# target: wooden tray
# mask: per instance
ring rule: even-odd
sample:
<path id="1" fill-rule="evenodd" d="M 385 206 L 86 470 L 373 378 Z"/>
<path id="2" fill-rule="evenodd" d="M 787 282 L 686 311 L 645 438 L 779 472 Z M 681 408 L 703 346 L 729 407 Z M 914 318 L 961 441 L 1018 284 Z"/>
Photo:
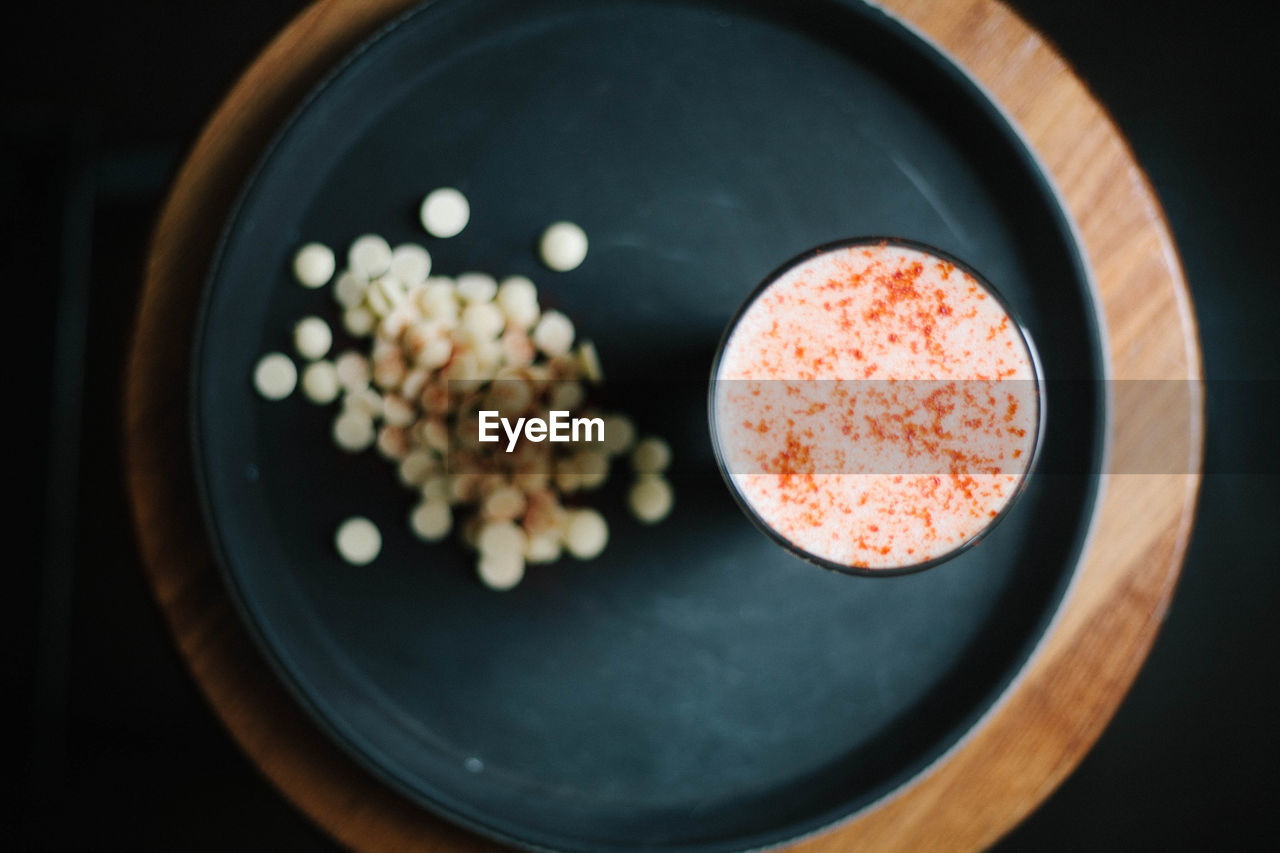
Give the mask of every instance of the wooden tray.
<path id="1" fill-rule="evenodd" d="M 196 506 L 185 414 L 187 346 L 204 271 L 235 191 L 283 117 L 335 60 L 407 3 L 360 4 L 330 0 L 313 7 L 291 25 L 247 72 L 201 136 L 179 176 L 157 228 L 129 374 L 127 452 L 140 539 L 157 594 L 199 682 L 236 737 L 284 792 L 341 840 L 360 847 L 416 846 L 472 850 L 481 842 L 419 811 L 349 762 L 303 715 L 267 668 L 232 612 L 213 566 Z M 1189 529 L 1197 476 L 1167 474 L 1106 477 L 1098 525 L 1085 554 L 1077 585 L 1058 623 L 1017 687 L 965 743 L 908 791 L 808 845 L 867 843 L 914 848 L 924 844 L 975 846 L 991 842 L 1046 795 L 1090 745 L 1131 681 L 1168 601 Z M 1198 378 L 1199 363 L 1189 303 L 1158 208 L 1117 134 L 1077 81 L 1026 26 L 995 4 L 978 2 L 941 9 L 898 3 L 888 5 L 968 68 L 1015 118 L 1057 182 L 1082 234 L 1103 307 L 1111 373 L 1119 378 Z M 1118 410 L 1110 428 L 1114 470 L 1132 470 L 1123 460 L 1164 437 L 1191 438 L 1189 472 L 1198 469 L 1202 414 L 1199 399 L 1162 402 L 1145 395 L 1136 407 Z"/>

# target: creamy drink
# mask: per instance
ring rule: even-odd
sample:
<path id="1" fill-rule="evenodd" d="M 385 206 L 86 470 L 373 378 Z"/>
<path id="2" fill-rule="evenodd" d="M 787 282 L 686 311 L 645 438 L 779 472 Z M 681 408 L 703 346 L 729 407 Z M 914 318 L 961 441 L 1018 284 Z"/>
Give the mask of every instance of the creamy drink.
<path id="1" fill-rule="evenodd" d="M 910 243 L 880 241 L 839 244 L 809 253 L 776 274 L 751 297 L 727 333 L 714 369 L 711 403 L 713 437 L 719 461 L 739 501 L 761 527 L 799 553 L 831 568 L 875 571 L 912 570 L 930 565 L 970 545 L 1001 517 L 1021 487 L 1037 449 L 1043 403 L 1035 359 L 1025 334 L 993 291 L 956 263 Z"/>

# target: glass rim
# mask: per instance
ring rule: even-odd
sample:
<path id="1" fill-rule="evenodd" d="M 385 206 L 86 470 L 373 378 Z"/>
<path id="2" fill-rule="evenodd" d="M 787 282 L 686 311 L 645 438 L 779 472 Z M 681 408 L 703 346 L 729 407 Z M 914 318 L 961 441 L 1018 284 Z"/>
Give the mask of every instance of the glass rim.
<path id="1" fill-rule="evenodd" d="M 1009 302 L 988 279 L 963 260 L 923 242 L 907 238 L 880 236 L 861 236 L 831 241 L 804 251 L 773 270 L 752 289 L 728 321 L 717 345 L 711 368 L 707 402 L 709 431 L 717 467 L 734 501 L 755 526 L 790 553 L 818 567 L 846 575 L 864 577 L 893 577 L 918 573 L 948 562 L 975 546 L 995 528 L 1018 502 L 1033 474 L 1043 446 L 1046 427 L 1046 384 L 1040 358 L 1029 331 Z M 763 293 L 784 275 L 804 263 L 835 251 L 861 246 L 896 246 L 917 251 L 954 265 L 968 275 L 1000 305 L 1015 327 L 1031 363 L 1036 391 L 1035 437 L 1030 456 L 1012 493 L 998 513 L 973 534 L 946 552 L 922 562 L 877 568 L 845 565 L 805 550 L 781 534 L 765 521 L 745 498 L 727 467 L 718 429 L 716 407 L 718 376 L 727 345 L 747 311 Z"/>

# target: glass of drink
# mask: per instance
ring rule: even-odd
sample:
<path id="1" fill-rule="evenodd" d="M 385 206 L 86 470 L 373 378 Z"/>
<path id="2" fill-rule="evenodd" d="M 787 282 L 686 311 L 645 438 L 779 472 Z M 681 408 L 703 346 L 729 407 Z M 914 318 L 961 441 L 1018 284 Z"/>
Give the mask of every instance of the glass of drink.
<path id="1" fill-rule="evenodd" d="M 823 246 L 801 255 L 774 272 L 750 295 L 724 334 L 712 370 L 709 418 L 718 465 L 740 507 L 768 536 L 799 556 L 825 568 L 860 575 L 894 575 L 930 568 L 973 546 L 1006 515 L 1024 489 L 1041 446 L 1045 419 L 1044 381 L 1031 338 L 1002 297 L 970 267 L 936 249 L 903 239 L 861 238 Z"/>

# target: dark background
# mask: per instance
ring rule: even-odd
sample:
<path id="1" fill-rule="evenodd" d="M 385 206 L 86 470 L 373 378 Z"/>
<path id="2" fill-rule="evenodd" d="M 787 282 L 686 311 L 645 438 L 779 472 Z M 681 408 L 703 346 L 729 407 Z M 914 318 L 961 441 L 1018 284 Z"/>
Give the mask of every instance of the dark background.
<path id="1" fill-rule="evenodd" d="M 300 7 L 297 0 L 226 0 L 201 4 L 124 0 L 113 4 L 23 4 L 24 21 L 0 12 L 6 41 L 0 77 L 0 276 L 20 314 L 10 320 L 17 377 L 29 372 L 35 389 L 15 381 L 6 408 L 16 424 L 50 440 L 11 445 L 38 485 L 13 517 L 4 610 L 7 695 L 23 722 L 6 740 L 5 801 L 20 812 L 5 834 L 32 848 L 93 845 L 139 849 L 331 849 L 333 845 L 270 787 L 221 729 L 182 665 L 141 574 L 121 483 L 119 417 L 121 366 L 137 296 L 146 240 L 165 186 L 201 123 L 252 57 Z M 1245 849 L 1272 845 L 1280 703 L 1280 564 L 1260 533 L 1280 524 L 1274 449 L 1275 381 L 1280 375 L 1280 264 L 1274 259 L 1280 179 L 1274 130 L 1280 95 L 1274 36 L 1244 0 L 1214 4 L 1020 0 L 1013 5 L 1055 43 L 1112 113 L 1157 189 L 1176 235 L 1196 304 L 1209 379 L 1254 381 L 1210 384 L 1206 469 L 1199 518 L 1181 584 L 1153 653 L 1114 720 L 1082 765 L 1043 806 L 999 846 L 1004 850 Z M 35 533 L 37 558 L 29 561 L 20 543 Z"/>

